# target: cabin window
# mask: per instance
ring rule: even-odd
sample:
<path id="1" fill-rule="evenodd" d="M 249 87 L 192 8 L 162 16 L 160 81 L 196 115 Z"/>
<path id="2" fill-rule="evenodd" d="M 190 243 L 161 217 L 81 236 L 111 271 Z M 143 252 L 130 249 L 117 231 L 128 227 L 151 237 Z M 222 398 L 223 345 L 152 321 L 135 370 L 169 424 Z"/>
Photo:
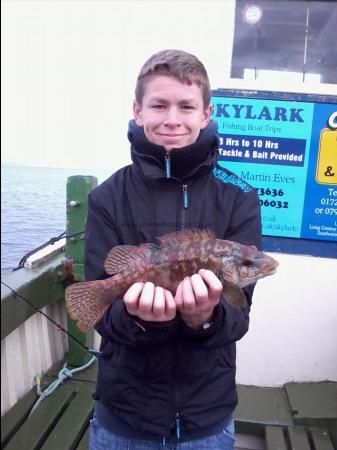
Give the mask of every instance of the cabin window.
<path id="1" fill-rule="evenodd" d="M 297 81 L 308 83 L 328 83 L 337 84 L 337 46 L 336 41 L 337 19 L 337 3 L 327 1 L 259 0 L 255 1 L 237 0 L 236 5 L 234 38 L 231 71 L 231 78 L 270 80 L 276 80 L 280 82 Z"/>

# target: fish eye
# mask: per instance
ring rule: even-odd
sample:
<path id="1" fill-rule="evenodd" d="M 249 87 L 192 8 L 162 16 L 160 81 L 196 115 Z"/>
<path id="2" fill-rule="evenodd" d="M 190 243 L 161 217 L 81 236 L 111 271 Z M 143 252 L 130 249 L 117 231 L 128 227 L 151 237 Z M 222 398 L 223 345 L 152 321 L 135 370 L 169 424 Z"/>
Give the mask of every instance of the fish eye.
<path id="1" fill-rule="evenodd" d="M 243 261 L 242 264 L 247 267 L 252 267 L 254 264 L 252 260 L 249 260 L 247 259 Z"/>

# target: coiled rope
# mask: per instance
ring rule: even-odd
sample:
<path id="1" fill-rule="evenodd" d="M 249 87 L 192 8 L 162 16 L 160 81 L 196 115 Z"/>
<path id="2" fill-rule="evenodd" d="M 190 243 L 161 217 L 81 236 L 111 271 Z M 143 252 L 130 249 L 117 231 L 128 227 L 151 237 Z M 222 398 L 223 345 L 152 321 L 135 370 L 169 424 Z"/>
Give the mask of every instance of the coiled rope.
<path id="1" fill-rule="evenodd" d="M 43 400 L 50 395 L 66 380 L 71 377 L 76 373 L 86 369 L 92 365 L 96 359 L 95 356 L 90 359 L 88 363 L 80 367 L 72 369 L 67 369 L 67 361 L 63 366 L 58 375 L 58 378 L 50 384 L 47 388 L 41 391 L 40 377 L 35 377 L 37 389 L 37 393 L 39 397 L 33 406 L 30 412 L 29 417 L 33 413 Z"/>

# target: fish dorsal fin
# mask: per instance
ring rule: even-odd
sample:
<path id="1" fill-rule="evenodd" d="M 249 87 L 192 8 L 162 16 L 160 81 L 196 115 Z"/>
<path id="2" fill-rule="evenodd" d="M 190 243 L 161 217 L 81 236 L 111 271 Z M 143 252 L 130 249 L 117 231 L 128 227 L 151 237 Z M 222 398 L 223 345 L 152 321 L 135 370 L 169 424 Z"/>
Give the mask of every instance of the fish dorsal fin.
<path id="1" fill-rule="evenodd" d="M 232 307 L 237 308 L 242 308 L 246 306 L 247 306 L 247 302 L 246 297 L 242 289 L 239 287 L 227 282 L 223 282 L 223 295 L 225 299 Z"/>
<path id="2" fill-rule="evenodd" d="M 105 271 L 110 275 L 112 275 L 120 272 L 124 269 L 130 266 L 137 264 L 139 265 L 147 261 L 152 251 L 157 247 L 153 244 L 143 244 L 139 246 L 123 245 L 114 247 L 108 254 L 105 261 L 104 266 Z"/>
<path id="3" fill-rule="evenodd" d="M 161 247 L 166 246 L 171 246 L 178 245 L 184 242 L 189 241 L 198 241 L 206 239 L 214 239 L 214 234 L 212 230 L 206 229 L 183 229 L 185 230 L 176 231 L 162 236 L 158 238 L 160 243 Z"/>

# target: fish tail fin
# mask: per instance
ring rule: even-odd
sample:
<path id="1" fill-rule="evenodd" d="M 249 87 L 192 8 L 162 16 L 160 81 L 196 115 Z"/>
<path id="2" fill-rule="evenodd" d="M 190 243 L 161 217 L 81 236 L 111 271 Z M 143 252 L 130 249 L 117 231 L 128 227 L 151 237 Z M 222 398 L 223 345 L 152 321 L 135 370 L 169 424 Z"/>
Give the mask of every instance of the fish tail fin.
<path id="1" fill-rule="evenodd" d="M 80 282 L 73 284 L 66 288 L 65 295 L 65 304 L 70 317 L 77 322 L 77 326 L 81 331 L 86 332 L 98 323 L 112 302 L 105 302 L 106 292 L 103 284 L 96 281 L 92 282 L 88 282 Z"/>

